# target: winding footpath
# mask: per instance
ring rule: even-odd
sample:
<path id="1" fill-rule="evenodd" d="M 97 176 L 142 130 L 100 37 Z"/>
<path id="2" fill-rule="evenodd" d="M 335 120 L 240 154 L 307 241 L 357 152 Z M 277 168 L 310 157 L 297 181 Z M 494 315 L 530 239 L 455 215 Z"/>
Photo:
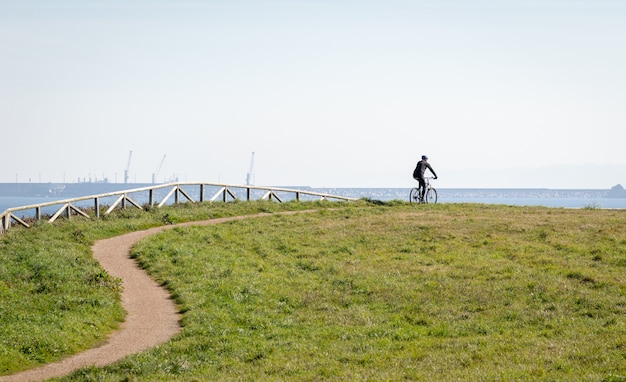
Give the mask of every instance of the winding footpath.
<path id="1" fill-rule="evenodd" d="M 92 247 L 93 256 L 109 274 L 122 280 L 123 290 L 121 294 L 121 303 L 127 314 L 119 329 L 111 334 L 103 345 L 68 357 L 57 362 L 7 376 L 0 376 L 0 382 L 38 381 L 65 375 L 77 369 L 88 366 L 104 366 L 131 354 L 139 352 L 166 342 L 180 330 L 179 322 L 182 317 L 167 291 L 161 287 L 146 274 L 129 255 L 131 247 L 143 238 L 174 227 L 218 224 L 224 222 L 271 215 L 266 213 L 260 214 L 190 222 L 167 226 L 162 226 L 130 233 L 96 242 Z M 292 214 L 312 211 L 313 210 L 284 212 L 275 214 Z"/>

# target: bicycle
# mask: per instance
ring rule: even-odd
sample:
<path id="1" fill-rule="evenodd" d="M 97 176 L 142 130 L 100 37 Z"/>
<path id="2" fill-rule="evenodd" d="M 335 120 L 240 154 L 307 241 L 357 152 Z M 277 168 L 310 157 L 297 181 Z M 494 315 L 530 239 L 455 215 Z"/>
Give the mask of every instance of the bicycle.
<path id="1" fill-rule="evenodd" d="M 409 200 L 411 204 L 429 203 L 433 203 L 433 204 L 437 203 L 437 191 L 431 184 L 430 180 L 436 178 L 432 177 L 425 177 L 425 197 L 422 198 L 419 191 L 419 187 L 415 187 L 411 189 L 410 194 Z"/>

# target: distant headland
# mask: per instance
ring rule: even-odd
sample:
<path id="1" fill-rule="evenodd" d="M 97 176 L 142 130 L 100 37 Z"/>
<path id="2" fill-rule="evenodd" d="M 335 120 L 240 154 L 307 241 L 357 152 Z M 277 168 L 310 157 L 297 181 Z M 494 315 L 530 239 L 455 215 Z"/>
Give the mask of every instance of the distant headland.
<path id="1" fill-rule="evenodd" d="M 607 194 L 607 198 L 626 198 L 626 191 L 621 184 L 617 184 L 610 189 Z"/>

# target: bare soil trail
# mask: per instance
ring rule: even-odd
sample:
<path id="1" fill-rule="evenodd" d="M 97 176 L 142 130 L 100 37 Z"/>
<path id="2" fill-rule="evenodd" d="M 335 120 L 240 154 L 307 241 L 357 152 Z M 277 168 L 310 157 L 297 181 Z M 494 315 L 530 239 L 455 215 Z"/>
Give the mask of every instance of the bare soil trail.
<path id="1" fill-rule="evenodd" d="M 39 381 L 68 374 L 77 369 L 88 366 L 104 366 L 131 354 L 136 353 L 166 342 L 180 330 L 179 322 L 182 317 L 167 291 L 161 287 L 146 274 L 129 255 L 131 247 L 141 239 L 164 230 L 182 226 L 219 224 L 224 222 L 272 215 L 267 213 L 191 222 L 173 225 L 156 227 L 142 231 L 138 231 L 98 241 L 92 247 L 93 256 L 109 274 L 122 280 L 123 290 L 121 294 L 121 303 L 127 314 L 119 329 L 111 334 L 103 345 L 68 357 L 57 362 L 7 376 L 0 376 L 0 382 L 8 382 Z M 274 214 L 292 214 L 312 211 L 313 210 L 283 212 Z"/>

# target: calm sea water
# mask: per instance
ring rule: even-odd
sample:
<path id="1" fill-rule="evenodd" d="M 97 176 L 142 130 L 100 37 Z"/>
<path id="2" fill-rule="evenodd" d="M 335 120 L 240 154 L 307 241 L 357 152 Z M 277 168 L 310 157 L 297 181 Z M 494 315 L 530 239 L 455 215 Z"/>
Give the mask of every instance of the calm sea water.
<path id="1" fill-rule="evenodd" d="M 477 203 L 525 206 L 539 206 L 565 208 L 585 208 L 589 207 L 611 209 L 626 209 L 626 198 L 606 198 L 608 190 L 582 189 L 554 190 L 549 189 L 438 189 L 438 203 Z M 400 188 L 378 188 L 370 189 L 331 188 L 322 190 L 329 193 L 355 197 L 368 197 L 374 199 L 387 201 L 392 200 L 408 200 L 410 189 Z"/>
<path id="2" fill-rule="evenodd" d="M 531 193 L 527 194 L 521 193 L 515 195 L 505 194 L 500 196 L 487 194 L 482 196 L 461 197 L 453 196 L 449 198 L 450 202 L 456 201 L 514 205 L 541 206 L 563 208 L 585 208 L 626 209 L 626 198 L 607 198 L 605 190 L 567 190 L 566 191 L 539 193 Z"/>
<path id="3" fill-rule="evenodd" d="M 528 206 L 540 206 L 562 208 L 585 208 L 626 209 L 626 198 L 606 198 L 607 190 L 560 190 L 538 189 L 438 189 L 439 203 L 477 203 Z M 309 190 L 336 195 L 358 198 L 367 198 L 384 201 L 397 200 L 408 200 L 409 188 L 324 188 L 312 189 L 306 188 Z M 24 206 L 66 199 L 67 197 L 0 197 L 0 213 L 8 208 Z M 54 214 L 60 206 L 42 208 L 42 214 Z M 139 203 L 147 203 L 147 196 L 138 195 L 133 199 Z M 19 211 L 20 216 L 34 216 L 34 210 Z M 82 207 L 93 207 L 93 201 L 85 201 L 77 204 Z M 112 204 L 114 199 L 108 200 L 104 199 L 99 202 L 103 205 Z M 283 199 L 289 199 L 294 195 L 283 195 Z M 245 195 L 237 195 L 243 199 Z M 191 195 L 194 199 L 197 195 Z M 155 200 L 159 200 L 158 195 Z"/>

